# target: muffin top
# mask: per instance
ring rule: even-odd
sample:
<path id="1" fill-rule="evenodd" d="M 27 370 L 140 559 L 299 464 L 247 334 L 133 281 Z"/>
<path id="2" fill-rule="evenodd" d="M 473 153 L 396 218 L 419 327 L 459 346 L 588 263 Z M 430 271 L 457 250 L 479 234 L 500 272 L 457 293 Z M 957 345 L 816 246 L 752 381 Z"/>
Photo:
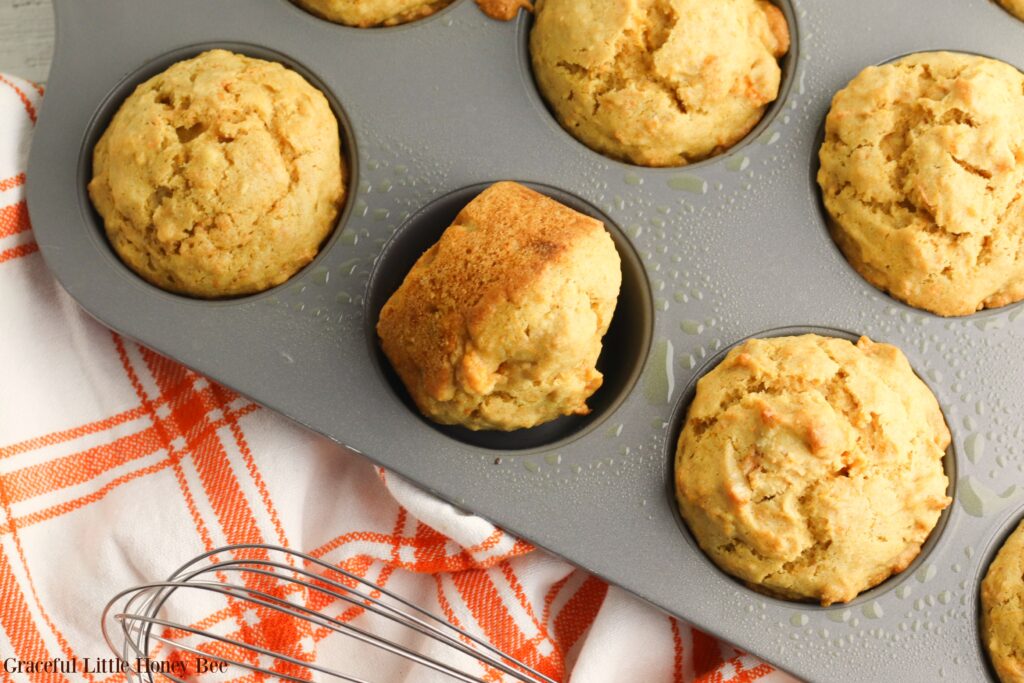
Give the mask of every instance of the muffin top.
<path id="1" fill-rule="evenodd" d="M 298 5 L 323 18 L 336 23 L 365 28 L 379 26 L 392 26 L 417 20 L 428 16 L 450 4 L 451 0 L 294 0 Z"/>
<path id="2" fill-rule="evenodd" d="M 535 77 L 541 92 L 565 129 L 591 148 L 614 158 L 646 166 L 680 166 L 714 155 L 735 144 L 759 122 L 766 106 L 778 96 L 781 74 L 778 59 L 789 49 L 789 30 L 784 16 L 774 4 L 760 0 L 539 0 L 530 45 Z"/>
<path id="3" fill-rule="evenodd" d="M 534 8 L 531 0 L 476 0 L 476 3 L 482 12 L 491 18 L 502 21 L 511 21 L 517 17 L 521 9 L 532 12 Z"/>
<path id="4" fill-rule="evenodd" d="M 821 166 L 818 177 L 826 207 L 833 220 L 833 234 L 849 261 L 869 282 L 911 305 L 945 316 L 970 314 L 980 309 L 1001 306 L 1024 298 L 1024 75 L 1012 66 L 991 59 L 959 53 L 937 52 L 913 54 L 886 65 L 867 67 L 834 97 L 826 122 L 826 137 L 820 151 Z"/>
<path id="5" fill-rule="evenodd" d="M 847 601 L 911 564 L 949 501 L 942 459 L 951 437 L 934 396 L 915 374 L 900 349 L 861 338 L 856 345 L 841 339 L 807 335 L 750 340 L 731 350 L 723 361 L 700 380 L 677 446 L 676 487 L 681 514 L 701 547 L 720 568 L 756 588 L 784 598 L 820 601 L 822 605 Z"/>
<path id="6" fill-rule="evenodd" d="M 90 196 L 104 223 L 109 241 L 123 261 L 146 280 L 167 290 L 198 297 L 221 297 L 255 293 L 285 281 L 315 256 L 321 243 L 331 233 L 346 190 L 338 123 L 325 97 L 298 74 L 281 65 L 215 49 L 176 64 L 137 87 L 123 103 L 94 149 Z"/>
<path id="7" fill-rule="evenodd" d="M 982 614 L 982 638 L 994 667 L 1002 683 L 1021 683 L 1024 679 L 1024 607 L 1024 522 L 1006 540 L 988 570 L 981 586 Z"/>
<path id="8" fill-rule="evenodd" d="M 531 427 L 567 414 L 587 414 L 586 400 L 603 382 L 596 365 L 603 337 L 611 321 L 621 283 L 620 258 L 604 224 L 512 181 L 495 183 L 466 205 L 436 244 L 423 254 L 382 310 L 376 328 L 384 351 L 422 413 L 438 423 L 462 425 L 474 430 L 511 430 Z"/>

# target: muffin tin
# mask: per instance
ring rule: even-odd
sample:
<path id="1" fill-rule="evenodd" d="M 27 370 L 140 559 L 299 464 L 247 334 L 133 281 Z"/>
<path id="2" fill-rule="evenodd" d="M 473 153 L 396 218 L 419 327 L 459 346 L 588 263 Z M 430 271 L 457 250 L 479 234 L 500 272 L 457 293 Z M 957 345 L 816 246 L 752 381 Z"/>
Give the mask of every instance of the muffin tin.
<path id="1" fill-rule="evenodd" d="M 389 29 L 354 29 L 323 22 L 283 0 L 244 2 L 117 0 L 88 3 L 57 0 L 57 52 L 29 168 L 29 209 L 45 260 L 69 293 L 98 320 L 400 473 L 440 496 L 622 586 L 657 606 L 809 680 L 983 680 L 991 677 L 977 635 L 978 586 L 997 539 L 1021 517 L 1024 481 L 1019 407 L 1024 401 L 1024 305 L 947 320 L 909 308 L 869 286 L 847 264 L 829 237 L 815 182 L 816 154 L 831 96 L 865 66 L 914 51 L 944 49 L 982 53 L 1024 68 L 1024 24 L 983 0 L 868 0 L 858 3 L 779 0 L 794 33 L 780 97 L 754 132 L 725 155 L 681 169 L 646 169 L 612 161 L 583 147 L 557 125 L 532 84 L 527 45 L 530 16 L 506 24 L 487 19 L 470 0 L 460 0 L 428 19 Z M 693 384 L 728 347 L 747 337 L 809 330 L 849 337 L 864 334 L 899 346 L 938 397 L 955 438 L 946 462 L 954 500 L 914 566 L 848 604 L 826 608 L 765 597 L 724 576 L 698 549 L 678 517 L 671 485 L 675 439 Z M 353 190 L 334 234 L 315 261 L 285 284 L 259 295 L 223 301 L 198 301 L 163 292 L 138 279 L 113 255 L 86 194 L 92 145 L 132 87 L 174 62 L 213 47 L 223 47 L 294 67 L 326 93 L 341 121 Z M 593 413 L 513 435 L 437 428 L 417 415 L 377 349 L 373 329 L 377 311 L 416 257 L 485 182 L 517 179 L 607 221 L 624 261 L 624 289 L 600 364 L 607 383 L 591 400 Z"/>

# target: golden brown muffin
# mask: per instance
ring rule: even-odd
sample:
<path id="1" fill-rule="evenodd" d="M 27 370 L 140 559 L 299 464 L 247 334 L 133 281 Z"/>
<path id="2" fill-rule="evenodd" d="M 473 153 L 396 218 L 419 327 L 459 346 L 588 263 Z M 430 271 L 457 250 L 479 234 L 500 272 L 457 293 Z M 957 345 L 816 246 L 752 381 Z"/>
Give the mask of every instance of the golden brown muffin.
<path id="1" fill-rule="evenodd" d="M 610 157 L 646 166 L 680 166 L 720 153 L 742 139 L 761 119 L 767 105 L 778 96 L 781 74 L 778 60 L 790 48 L 787 20 L 776 6 L 762 0 L 538 0 L 530 45 L 535 78 L 541 92 L 564 128 L 587 146 Z"/>
<path id="2" fill-rule="evenodd" d="M 215 49 L 176 64 L 137 87 L 123 103 L 93 151 L 93 177 L 87 188 L 115 251 L 130 268 L 150 282 L 169 291 L 209 298 L 255 293 L 285 281 L 315 256 L 321 243 L 331 233 L 345 194 L 344 172 L 337 121 L 324 95 L 299 75 L 278 64 Z"/>
<path id="3" fill-rule="evenodd" d="M 1008 537 L 990 566 L 981 585 L 982 617 L 982 638 L 994 668 L 1002 683 L 1024 683 L 1024 521 L 1019 527 Z"/>
<path id="4" fill-rule="evenodd" d="M 533 4 L 531 0 L 476 0 L 476 3 L 482 12 L 491 18 L 502 21 L 511 21 L 517 17 L 521 9 L 531 12 L 533 11 Z"/>
<path id="5" fill-rule="evenodd" d="M 1001 5 L 1007 9 L 1010 13 L 1023 20 L 1024 20 L 1024 0 L 998 0 Z"/>
<path id="6" fill-rule="evenodd" d="M 934 396 L 915 374 L 900 349 L 863 338 L 855 345 L 843 339 L 807 335 L 749 340 L 730 351 L 723 362 L 699 381 L 678 445 L 675 474 L 679 510 L 701 547 L 720 568 L 755 588 L 787 599 L 820 601 L 822 605 L 848 601 L 911 564 L 949 501 L 942 459 L 951 437 Z"/>
<path id="7" fill-rule="evenodd" d="M 966 315 L 981 309 L 1006 305 L 1024 297 L 1024 75 L 1003 62 L 967 54 L 936 52 L 915 54 L 881 66 L 867 67 L 834 97 L 826 122 L 826 138 L 821 148 L 818 181 L 831 219 L 834 238 L 853 267 L 870 283 L 913 306 L 945 316 Z"/>
<path id="8" fill-rule="evenodd" d="M 602 375 L 596 368 L 603 337 L 611 321 L 621 283 L 620 258 L 604 224 L 512 181 L 495 183 L 466 205 L 436 244 L 423 254 L 382 310 L 376 329 L 385 353 L 422 413 L 438 423 L 461 425 L 473 430 L 512 430 L 532 427 L 564 415 L 589 413 L 585 402 L 602 384 Z"/>
<path id="9" fill-rule="evenodd" d="M 333 22 L 358 27 L 392 26 L 417 20 L 429 16 L 450 4 L 453 0 L 292 0 L 298 5 L 316 15 Z"/>

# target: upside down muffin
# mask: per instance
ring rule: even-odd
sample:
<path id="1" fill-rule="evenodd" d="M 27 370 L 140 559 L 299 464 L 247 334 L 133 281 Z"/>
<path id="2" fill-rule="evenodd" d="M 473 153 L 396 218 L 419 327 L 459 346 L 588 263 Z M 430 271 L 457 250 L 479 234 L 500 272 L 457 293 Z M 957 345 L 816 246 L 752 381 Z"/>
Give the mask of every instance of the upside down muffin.
<path id="1" fill-rule="evenodd" d="M 819 601 L 823 605 L 847 601 L 910 565 L 950 501 L 942 459 L 951 437 L 934 395 L 914 373 L 900 349 L 861 338 L 856 345 L 842 339 L 805 335 L 750 340 L 731 350 L 717 367 L 700 380 L 678 443 L 675 471 L 677 498 L 681 514 L 702 549 L 720 568 L 759 590 L 787 599 Z"/>
<path id="2" fill-rule="evenodd" d="M 380 312 L 377 331 L 383 350 L 421 412 L 435 422 L 481 430 L 512 430 L 532 427 L 564 415 L 588 413 L 586 401 L 603 383 L 596 365 L 614 311 L 622 279 L 619 255 L 603 223 L 521 185 L 502 181 L 488 188 L 465 206 L 441 237 L 417 262 Z"/>

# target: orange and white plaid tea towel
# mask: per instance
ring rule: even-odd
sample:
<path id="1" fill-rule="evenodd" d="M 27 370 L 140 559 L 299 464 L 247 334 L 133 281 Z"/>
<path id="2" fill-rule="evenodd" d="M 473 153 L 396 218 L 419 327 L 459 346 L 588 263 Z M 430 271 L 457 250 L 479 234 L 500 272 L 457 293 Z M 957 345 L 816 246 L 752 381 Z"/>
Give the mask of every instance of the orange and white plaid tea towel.
<path id="1" fill-rule="evenodd" d="M 587 683 L 699 681 L 736 682 L 791 680 L 765 664 L 656 611 L 603 582 L 421 492 L 354 455 L 94 322 L 64 293 L 47 270 L 34 241 L 24 198 L 25 160 L 43 90 L 21 79 L 0 76 L 0 513 L 0 673 L 5 681 L 84 681 L 108 683 L 125 679 L 123 674 L 89 673 L 82 662 L 110 656 L 98 630 L 104 603 L 122 588 L 164 578 L 189 558 L 229 543 L 270 543 L 295 548 L 377 581 L 486 639 L 557 680 Z M 308 659 L 381 682 L 438 680 L 436 675 L 387 657 L 345 656 L 351 643 L 307 633 L 286 646 Z M 32 672 L 32 663 L 79 663 L 77 673 Z M 260 615 L 211 614 L 206 622 L 260 619 Z M 336 613 L 359 623 L 359 609 Z M 502 681 L 501 676 L 481 669 L 486 680 Z"/>

